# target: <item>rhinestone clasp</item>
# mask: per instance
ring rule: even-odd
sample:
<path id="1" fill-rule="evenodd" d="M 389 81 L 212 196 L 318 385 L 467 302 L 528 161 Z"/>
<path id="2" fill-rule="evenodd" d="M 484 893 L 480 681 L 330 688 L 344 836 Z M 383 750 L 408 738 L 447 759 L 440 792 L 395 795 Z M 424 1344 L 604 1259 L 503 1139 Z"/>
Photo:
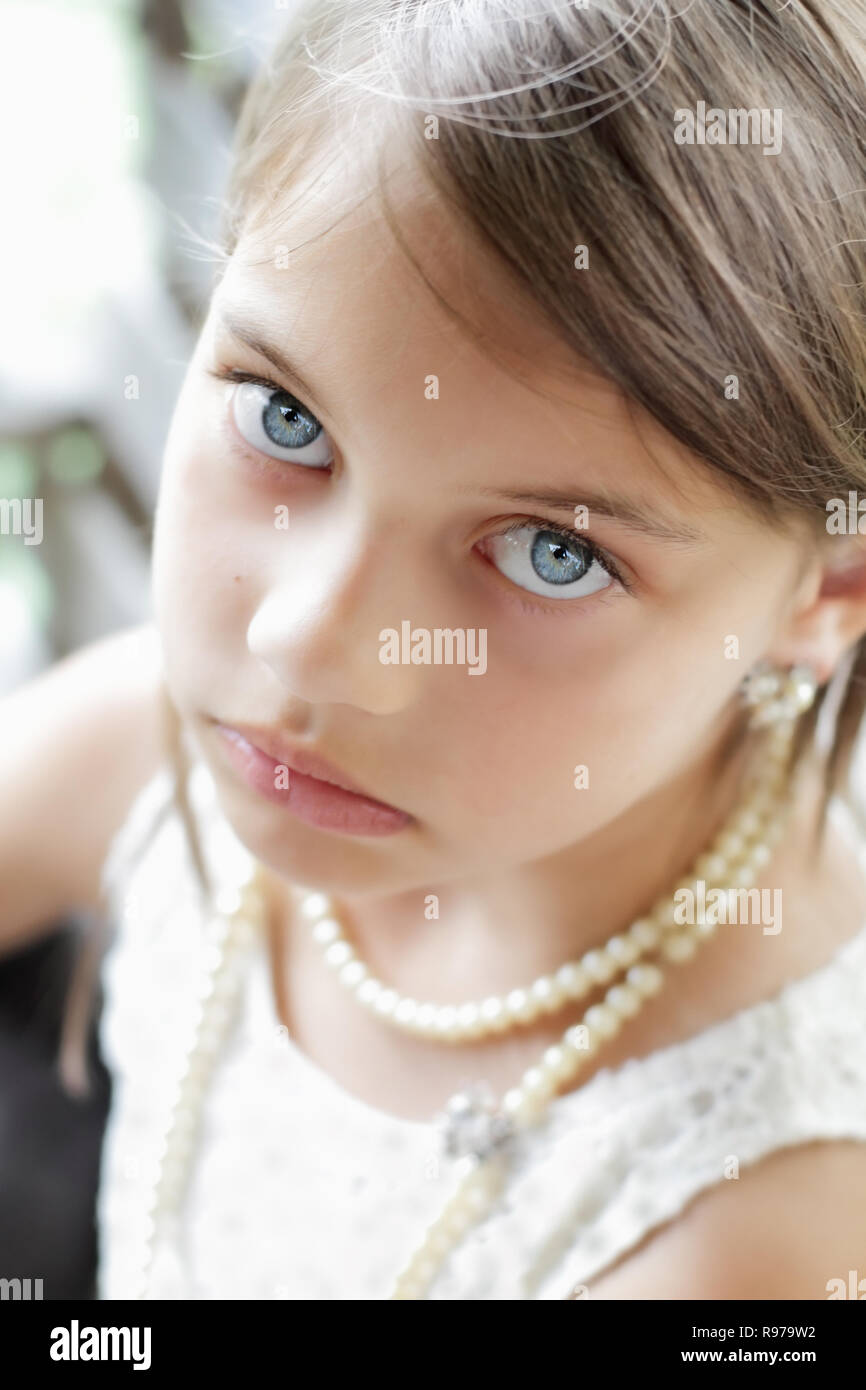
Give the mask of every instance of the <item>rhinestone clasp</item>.
<path id="1" fill-rule="evenodd" d="M 458 1158 L 471 1155 L 481 1160 L 486 1159 L 505 1148 L 516 1133 L 511 1118 L 497 1108 L 492 1091 L 486 1082 L 478 1082 L 464 1088 L 449 1099 L 444 1110 L 434 1118 L 441 1133 L 444 1154 Z"/>

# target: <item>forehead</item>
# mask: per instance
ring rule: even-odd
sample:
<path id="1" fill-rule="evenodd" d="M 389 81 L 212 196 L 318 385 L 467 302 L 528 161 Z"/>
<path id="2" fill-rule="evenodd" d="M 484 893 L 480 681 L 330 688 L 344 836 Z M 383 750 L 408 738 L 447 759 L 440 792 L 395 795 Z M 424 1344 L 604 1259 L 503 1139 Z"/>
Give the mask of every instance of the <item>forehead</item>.
<path id="1" fill-rule="evenodd" d="M 425 383 L 436 378 L 439 416 L 467 440 L 475 422 L 496 450 L 507 437 L 516 450 L 554 450 L 564 459 L 578 448 L 586 461 L 626 483 L 635 464 L 648 476 L 653 491 L 666 490 L 688 507 L 742 508 L 675 439 L 588 363 L 578 359 L 534 303 L 529 289 L 502 264 L 438 194 L 415 163 L 369 141 L 357 147 L 348 142 L 322 150 L 272 203 L 267 217 L 257 213 L 241 237 L 214 298 L 214 309 L 254 322 L 259 336 L 281 348 L 317 384 L 345 438 L 362 419 L 371 398 L 387 399 L 393 422 L 411 428 L 423 421 Z M 420 266 L 417 270 L 385 216 L 376 165 L 381 157 L 386 197 L 403 238 Z M 480 344 L 445 306 L 452 305 L 483 335 Z M 569 274 L 571 248 L 564 248 L 564 274 Z M 425 280 L 445 299 L 443 306 Z"/>

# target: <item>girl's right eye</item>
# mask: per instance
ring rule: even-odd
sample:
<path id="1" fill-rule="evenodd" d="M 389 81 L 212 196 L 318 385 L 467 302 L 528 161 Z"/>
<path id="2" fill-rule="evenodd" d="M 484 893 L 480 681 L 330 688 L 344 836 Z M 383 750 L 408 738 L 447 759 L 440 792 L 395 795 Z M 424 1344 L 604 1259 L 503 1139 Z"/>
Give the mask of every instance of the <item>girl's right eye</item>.
<path id="1" fill-rule="evenodd" d="M 216 372 L 217 377 L 238 382 L 230 400 L 235 425 L 242 437 L 250 446 L 274 459 L 315 469 L 328 469 L 334 461 L 329 437 L 316 417 L 294 396 L 274 383 L 242 373 Z"/>

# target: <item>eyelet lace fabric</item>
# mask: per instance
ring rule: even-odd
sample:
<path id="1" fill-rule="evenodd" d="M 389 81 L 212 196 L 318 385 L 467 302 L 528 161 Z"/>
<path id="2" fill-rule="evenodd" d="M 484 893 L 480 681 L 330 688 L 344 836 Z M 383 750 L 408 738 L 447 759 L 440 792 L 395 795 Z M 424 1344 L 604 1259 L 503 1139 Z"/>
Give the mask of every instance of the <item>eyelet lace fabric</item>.
<path id="1" fill-rule="evenodd" d="M 562 1299 L 584 1286 L 653 1230 L 678 1215 L 699 1194 L 779 1148 L 820 1139 L 866 1139 L 866 923 L 826 964 L 765 1000 L 678 1044 L 595 1074 L 585 1085 L 553 1102 L 546 1124 L 521 1136 L 501 1203 L 451 1254 L 427 1297 L 448 1300 Z M 264 941 L 251 952 L 238 1015 L 226 1039 L 204 1101 L 200 1133 L 176 1233 L 156 1253 L 150 1297 L 185 1299 L 375 1300 L 388 1298 L 395 1276 L 458 1182 L 457 1161 L 440 1156 L 436 1126 L 388 1115 L 343 1090 L 293 1043 L 276 1016 Z M 101 967 L 106 1002 L 99 1028 L 103 1052 L 114 1079 L 114 1098 L 104 1143 L 97 1208 L 100 1256 L 99 1297 L 130 1298 L 144 1241 L 147 1206 L 179 1072 L 192 1036 L 193 1005 L 212 926 L 203 913 L 183 825 L 172 803 L 172 776 L 166 767 L 142 790 L 110 847 L 102 874 L 115 931 Z M 235 884 L 250 858 L 221 814 L 210 773 L 198 763 L 189 790 L 208 863 L 218 883 Z M 866 866 L 860 833 L 846 804 L 837 798 L 830 812 Z"/>

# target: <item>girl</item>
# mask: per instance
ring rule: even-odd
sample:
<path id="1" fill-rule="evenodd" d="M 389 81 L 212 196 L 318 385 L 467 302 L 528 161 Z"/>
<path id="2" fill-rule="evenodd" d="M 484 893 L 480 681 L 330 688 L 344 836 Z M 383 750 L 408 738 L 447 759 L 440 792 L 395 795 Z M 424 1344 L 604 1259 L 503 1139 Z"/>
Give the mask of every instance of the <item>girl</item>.
<path id="1" fill-rule="evenodd" d="M 864 488 L 863 41 L 849 0 L 697 0 L 678 14 L 660 0 L 592 4 L 317 0 L 297 6 L 240 114 L 219 275 L 170 429 L 155 528 L 155 624 L 69 661 L 6 704 L 3 855 L 15 871 L 2 919 L 9 940 L 63 904 L 107 898 L 116 931 L 104 964 L 103 1044 L 116 1081 L 99 1201 L 102 1297 L 354 1299 L 823 1298 L 866 1266 L 866 889 L 850 761 L 865 700 L 866 569 L 855 497 Z"/>

